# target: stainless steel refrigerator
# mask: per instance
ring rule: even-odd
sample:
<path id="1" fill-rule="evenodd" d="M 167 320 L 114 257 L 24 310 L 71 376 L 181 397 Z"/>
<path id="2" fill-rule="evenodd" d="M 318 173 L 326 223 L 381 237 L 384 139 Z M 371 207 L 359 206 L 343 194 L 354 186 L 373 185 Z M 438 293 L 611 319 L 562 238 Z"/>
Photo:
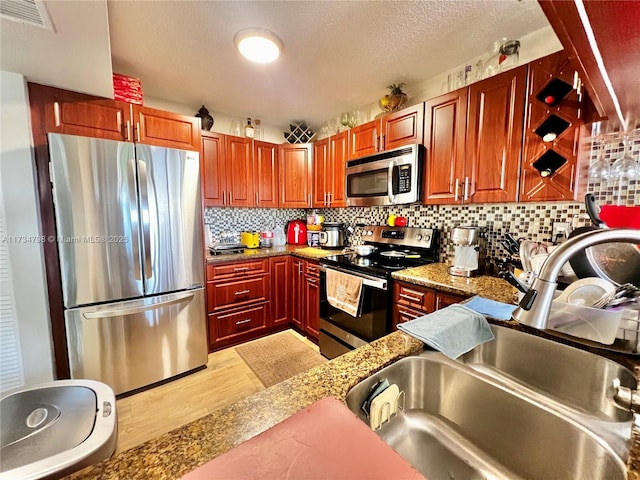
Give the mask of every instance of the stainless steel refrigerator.
<path id="1" fill-rule="evenodd" d="M 60 134 L 48 134 L 55 210 L 70 368 L 72 378 L 87 378 L 104 382 L 120 394 L 163 380 L 206 364 L 207 351 L 200 185 L 198 153 L 145 145 Z"/>

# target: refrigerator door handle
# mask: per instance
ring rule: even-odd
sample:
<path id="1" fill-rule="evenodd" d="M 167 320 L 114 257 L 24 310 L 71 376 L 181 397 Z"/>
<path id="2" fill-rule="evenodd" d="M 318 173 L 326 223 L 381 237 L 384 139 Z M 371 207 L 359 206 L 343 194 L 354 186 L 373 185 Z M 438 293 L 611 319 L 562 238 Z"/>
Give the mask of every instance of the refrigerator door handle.
<path id="1" fill-rule="evenodd" d="M 130 159 L 127 163 L 127 179 L 129 186 L 129 205 L 130 209 L 132 249 L 134 268 L 134 276 L 136 280 L 142 280 L 141 272 L 139 240 L 138 234 L 139 230 L 139 218 L 137 204 L 135 176 L 135 159 Z"/>
<path id="2" fill-rule="evenodd" d="M 194 293 L 186 293 L 182 295 L 166 301 L 132 307 L 128 307 L 104 311 L 89 312 L 82 314 L 85 319 L 103 318 L 115 317 L 145 312 L 172 305 L 188 302 L 194 299 Z"/>
<path id="3" fill-rule="evenodd" d="M 142 234 L 144 257 L 144 268 L 145 278 L 150 279 L 153 275 L 153 270 L 151 264 L 151 248 L 150 215 L 148 193 L 148 182 L 146 162 L 142 160 L 138 160 L 138 167 L 140 190 L 140 211 L 142 218 Z"/>

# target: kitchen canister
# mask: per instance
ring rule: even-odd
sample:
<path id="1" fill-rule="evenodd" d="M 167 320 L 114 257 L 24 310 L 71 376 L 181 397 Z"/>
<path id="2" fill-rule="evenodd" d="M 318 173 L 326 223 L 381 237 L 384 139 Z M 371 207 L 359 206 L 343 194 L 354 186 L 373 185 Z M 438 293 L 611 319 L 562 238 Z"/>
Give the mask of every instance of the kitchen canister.
<path id="1" fill-rule="evenodd" d="M 307 231 L 307 242 L 309 246 L 314 247 L 319 247 L 320 245 L 320 231 Z"/>

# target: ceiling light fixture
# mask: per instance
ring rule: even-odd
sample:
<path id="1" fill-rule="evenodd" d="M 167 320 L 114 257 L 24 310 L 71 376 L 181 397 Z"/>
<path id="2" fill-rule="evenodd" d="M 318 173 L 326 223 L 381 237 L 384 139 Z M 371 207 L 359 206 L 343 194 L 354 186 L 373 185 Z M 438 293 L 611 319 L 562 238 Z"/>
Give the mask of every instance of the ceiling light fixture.
<path id="1" fill-rule="evenodd" d="M 265 29 L 257 28 L 249 28 L 238 31 L 234 37 L 234 42 L 238 50 L 244 57 L 253 62 L 260 63 L 268 63 L 272 62 L 278 58 L 283 47 L 282 41 L 273 33 Z"/>

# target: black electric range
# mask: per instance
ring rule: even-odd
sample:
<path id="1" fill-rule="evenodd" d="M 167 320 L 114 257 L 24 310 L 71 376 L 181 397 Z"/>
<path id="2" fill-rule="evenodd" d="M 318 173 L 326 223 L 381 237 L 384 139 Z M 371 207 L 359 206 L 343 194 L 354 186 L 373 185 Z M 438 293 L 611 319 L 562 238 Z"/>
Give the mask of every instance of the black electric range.
<path id="1" fill-rule="evenodd" d="M 385 335 L 391 332 L 391 306 L 392 301 L 391 274 L 395 271 L 436 262 L 439 255 L 438 246 L 439 230 L 403 227 L 368 226 L 363 229 L 363 244 L 375 246 L 377 251 L 368 256 L 361 256 L 347 252 L 329 256 L 320 260 L 320 331 L 319 340 L 321 353 L 328 358 L 333 358 Z M 329 304 L 326 293 L 326 272 L 328 268 L 362 278 L 361 306 L 358 314 L 354 316 Z"/>

